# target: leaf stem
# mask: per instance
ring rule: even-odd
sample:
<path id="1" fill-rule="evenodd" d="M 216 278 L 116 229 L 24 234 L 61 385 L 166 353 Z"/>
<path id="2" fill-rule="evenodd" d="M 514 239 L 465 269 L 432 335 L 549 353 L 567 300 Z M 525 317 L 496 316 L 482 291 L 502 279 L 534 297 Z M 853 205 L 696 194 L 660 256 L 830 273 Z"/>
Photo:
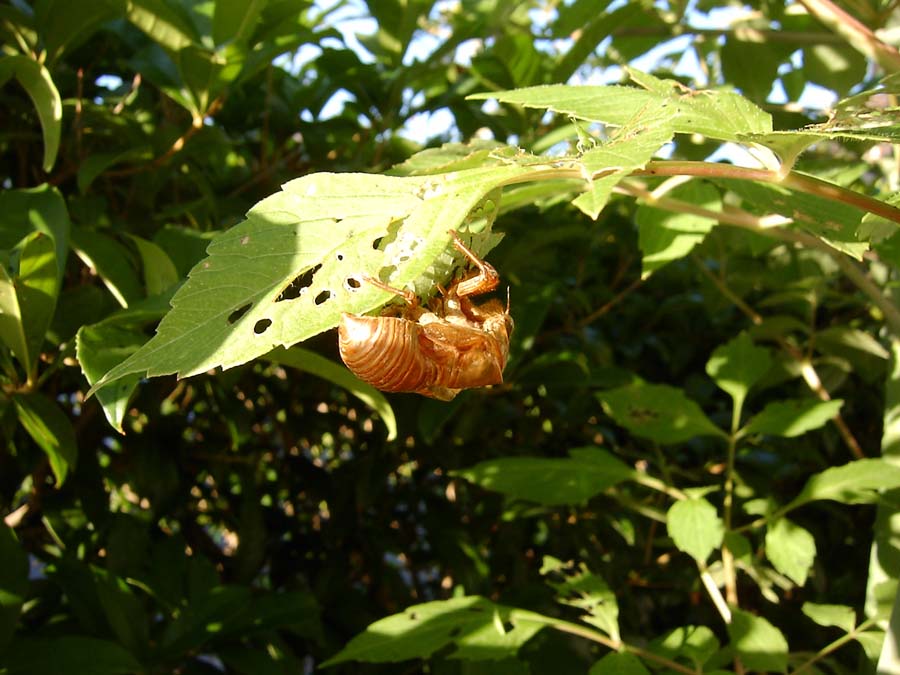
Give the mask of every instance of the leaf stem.
<path id="1" fill-rule="evenodd" d="M 810 669 L 814 664 L 856 638 L 856 636 L 866 631 L 868 628 L 877 623 L 876 618 L 869 618 L 847 633 L 827 645 L 808 660 L 792 671 L 792 675 L 796 675 Z"/>
<path id="2" fill-rule="evenodd" d="M 718 586 L 713 579 L 706 565 L 697 560 L 697 563 L 700 573 L 701 580 L 708 594 L 723 620 L 726 624 L 730 624 L 732 619 L 732 613 Z"/>
<path id="3" fill-rule="evenodd" d="M 771 170 L 741 167 L 729 164 L 695 161 L 682 161 L 660 160 L 648 162 L 644 169 L 634 171 L 631 175 L 660 176 L 689 175 L 698 177 L 749 180 L 782 185 L 790 189 L 845 203 L 886 218 L 900 224 L 900 209 L 884 202 L 819 179 L 793 171 L 784 174 Z"/>
<path id="4" fill-rule="evenodd" d="M 726 533 L 732 530 L 732 519 L 734 499 L 734 481 L 737 434 L 732 432 L 729 436 L 726 473 L 724 487 L 723 510 L 723 520 Z M 738 598 L 734 557 L 726 542 L 723 542 L 721 553 L 722 557 L 726 600 L 730 605 L 738 606 Z"/>
<path id="5" fill-rule="evenodd" d="M 518 618 L 534 623 L 542 623 L 551 628 L 596 642 L 618 652 L 626 652 L 668 668 L 674 671 L 688 675 L 696 675 L 696 671 L 664 657 L 642 648 L 628 644 L 620 640 L 615 640 L 600 632 L 582 625 L 556 618 L 523 611 L 521 617 L 517 616 L 517 611 L 513 609 L 509 617 L 514 620 Z"/>

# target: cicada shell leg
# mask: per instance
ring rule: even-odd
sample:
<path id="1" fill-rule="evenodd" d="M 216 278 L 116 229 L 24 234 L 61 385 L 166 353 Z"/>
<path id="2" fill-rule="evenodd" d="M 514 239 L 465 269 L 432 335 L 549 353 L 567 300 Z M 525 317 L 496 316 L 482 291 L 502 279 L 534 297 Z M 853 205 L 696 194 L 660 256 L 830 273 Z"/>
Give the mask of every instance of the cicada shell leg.
<path id="1" fill-rule="evenodd" d="M 474 276 L 459 282 L 454 289 L 457 296 L 461 297 L 477 295 L 487 293 L 495 289 L 499 283 L 499 275 L 494 267 L 477 256 L 469 247 L 464 244 L 456 231 L 450 230 L 453 240 L 454 246 L 469 259 L 471 263 L 478 268 L 478 273 Z"/>

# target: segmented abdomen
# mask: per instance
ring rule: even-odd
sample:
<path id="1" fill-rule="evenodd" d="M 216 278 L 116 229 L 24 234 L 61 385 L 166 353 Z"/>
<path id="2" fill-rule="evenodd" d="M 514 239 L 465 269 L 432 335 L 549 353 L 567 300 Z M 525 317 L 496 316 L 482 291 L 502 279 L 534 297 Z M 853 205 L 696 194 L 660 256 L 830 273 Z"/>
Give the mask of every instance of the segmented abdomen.
<path id="1" fill-rule="evenodd" d="M 400 392 L 417 391 L 434 383 L 437 378 L 436 366 L 421 354 L 418 345 L 419 324 L 405 319 L 393 317 L 360 317 L 344 313 L 339 328 L 339 348 L 342 359 L 349 369 L 361 379 L 383 391 Z"/>

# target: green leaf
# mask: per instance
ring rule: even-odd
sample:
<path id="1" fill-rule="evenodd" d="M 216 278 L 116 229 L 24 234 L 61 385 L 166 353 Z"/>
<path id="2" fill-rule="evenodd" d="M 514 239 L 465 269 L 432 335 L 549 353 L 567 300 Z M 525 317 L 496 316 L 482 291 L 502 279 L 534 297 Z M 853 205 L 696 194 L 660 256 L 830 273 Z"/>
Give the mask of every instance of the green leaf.
<path id="1" fill-rule="evenodd" d="M 48 61 L 53 62 L 75 47 L 83 43 L 105 23 L 121 16 L 121 7 L 125 4 L 109 0 L 94 2 L 73 3 L 66 0 L 42 0 L 34 3 L 35 15 L 35 24 L 39 30 L 48 55 Z"/>
<path id="2" fill-rule="evenodd" d="M 95 179 L 106 170 L 119 163 L 129 161 L 152 161 L 152 150 L 148 145 L 124 150 L 101 153 L 93 153 L 81 161 L 78 168 L 77 181 L 79 192 L 85 194 Z"/>
<path id="3" fill-rule="evenodd" d="M 103 374 L 135 352 L 146 342 L 147 338 L 144 333 L 119 324 L 113 317 L 98 324 L 82 326 L 76 335 L 76 355 L 83 372 L 89 384 L 93 385 Z M 96 394 L 109 424 L 122 434 L 122 422 L 128 409 L 128 404 L 140 380 L 140 375 L 130 375 L 97 390 Z"/>
<path id="4" fill-rule="evenodd" d="M 728 39 L 720 50 L 723 74 L 727 82 L 731 83 L 753 100 L 763 102 L 767 100 L 777 73 L 779 65 L 788 54 L 781 54 L 777 46 L 771 42 L 757 43 Z"/>
<path id="5" fill-rule="evenodd" d="M 624 653 L 610 652 L 594 664 L 588 672 L 588 675 L 650 675 L 650 671 L 645 667 L 639 658 L 629 653 Z"/>
<path id="6" fill-rule="evenodd" d="M 814 538 L 807 530 L 784 518 L 780 518 L 768 525 L 765 540 L 765 547 L 766 556 L 773 565 L 775 569 L 795 582 L 799 586 L 804 586 L 816 555 L 816 547 Z"/>
<path id="7" fill-rule="evenodd" d="M 877 500 L 881 491 L 900 487 L 900 467 L 880 458 L 870 458 L 853 461 L 842 466 L 833 467 L 811 477 L 800 493 L 784 510 L 796 508 L 813 500 L 831 500 L 849 504 L 871 503 Z"/>
<path id="8" fill-rule="evenodd" d="M 731 396 L 734 402 L 734 421 L 740 420 L 742 408 L 748 392 L 764 376 L 771 366 L 772 360 L 767 349 L 756 346 L 745 331 L 732 340 L 716 349 L 706 365 L 706 373 L 714 379 L 717 385 Z"/>
<path id="9" fill-rule="evenodd" d="M 639 436 L 665 444 L 679 443 L 701 435 L 724 437 L 724 433 L 705 416 L 700 407 L 679 389 L 666 385 L 637 383 L 597 394 L 607 414 L 619 424 Z"/>
<path id="10" fill-rule="evenodd" d="M 698 670 L 719 650 L 720 644 L 712 630 L 705 626 L 691 626 L 678 627 L 653 642 L 652 647 L 653 652 L 671 659 L 686 657 L 694 663 Z"/>
<path id="11" fill-rule="evenodd" d="M 62 673 L 69 675 L 130 675 L 144 670 L 131 654 L 116 643 L 96 638 L 68 636 L 63 635 L 45 639 L 28 637 L 22 637 L 16 640 L 5 654 L 5 675 L 58 675 Z"/>
<path id="12" fill-rule="evenodd" d="M 541 570 L 541 574 L 548 577 L 547 584 L 556 591 L 558 602 L 579 608 L 587 613 L 580 619 L 599 628 L 614 640 L 619 640 L 618 605 L 615 594 L 602 577 L 592 572 L 582 563 L 575 569 L 572 563 L 563 563 L 546 555 Z M 562 575 L 562 581 L 556 581 L 552 577 Z"/>
<path id="13" fill-rule="evenodd" d="M 177 52 L 199 40 L 199 36 L 189 16 L 180 8 L 186 6 L 159 0 L 129 0 L 127 7 L 127 16 L 128 20 L 149 36 L 153 40 L 172 52 Z"/>
<path id="14" fill-rule="evenodd" d="M 776 213 L 792 220 L 790 227 L 806 230 L 834 248 L 860 260 L 870 244 L 860 236 L 859 231 L 865 211 L 849 204 L 815 194 L 793 191 L 781 185 L 725 179 L 715 181 L 740 196 L 745 209 L 763 215 Z"/>
<path id="15" fill-rule="evenodd" d="M 866 59 L 857 49 L 845 44 L 817 44 L 803 48 L 803 72 L 809 81 L 833 90 L 840 95 L 846 95 L 849 90 L 864 80 L 866 75 L 867 63 Z"/>
<path id="16" fill-rule="evenodd" d="M 494 98 L 501 102 L 546 109 L 581 119 L 623 125 L 642 111 L 650 112 L 665 109 L 671 117 L 676 133 L 701 134 L 713 139 L 738 142 L 742 135 L 751 133 L 764 134 L 772 131 L 772 117 L 735 92 L 706 90 L 693 93 L 674 80 L 663 80 L 629 69 L 631 76 L 643 89 L 613 85 L 595 86 L 546 85 L 499 92 L 477 94 L 467 97 L 476 100 Z"/>
<path id="17" fill-rule="evenodd" d="M 568 459 L 536 458 L 504 458 L 482 462 L 472 467 L 452 472 L 452 475 L 459 476 L 486 489 L 499 492 L 511 498 L 527 500 L 550 506 L 582 503 L 612 486 L 634 476 L 635 471 L 606 451 L 593 447 L 570 449 Z"/>
<path id="18" fill-rule="evenodd" d="M 30 393 L 26 394 L 15 394 L 13 398 L 20 422 L 31 437 L 47 455 L 58 486 L 62 485 L 68 473 L 74 466 L 77 459 L 77 449 L 75 433 L 70 420 L 57 404 L 40 393 Z"/>
<path id="19" fill-rule="evenodd" d="M 795 437 L 823 426 L 837 415 L 843 404 L 842 400 L 821 401 L 816 399 L 800 399 L 796 400 L 776 401 L 767 405 L 758 415 L 754 416 L 744 428 L 741 434 L 768 434 L 786 437 Z"/>
<path id="20" fill-rule="evenodd" d="M 65 200 L 57 189 L 46 184 L 35 188 L 0 191 L 0 249 L 11 249 L 19 245 L 26 236 L 33 232 L 40 232 L 48 236 L 54 243 L 56 254 L 57 276 L 61 283 L 64 274 L 69 248 L 70 231 L 71 227 Z"/>
<path id="21" fill-rule="evenodd" d="M 21 608 L 27 594 L 29 586 L 28 574 L 29 570 L 28 556 L 19 544 L 13 530 L 0 520 L 0 559 L 3 563 L 0 567 L 0 654 L 10 642 L 17 627 Z"/>
<path id="22" fill-rule="evenodd" d="M 10 55 L 0 58 L 0 85 L 4 84 L 9 78 L 14 76 L 26 91 L 35 107 L 42 129 L 44 144 L 43 169 L 47 172 L 51 171 L 56 160 L 61 136 L 62 102 L 58 91 L 48 71 L 43 65 L 25 55 Z"/>
<path id="23" fill-rule="evenodd" d="M 397 435 L 397 423 L 392 407 L 384 395 L 372 386 L 362 381 L 344 367 L 314 352 L 298 347 L 294 347 L 288 350 L 276 349 L 266 355 L 271 361 L 296 368 L 327 380 L 345 389 L 375 411 L 386 425 L 388 433 L 387 441 L 395 440 Z"/>
<path id="24" fill-rule="evenodd" d="M 768 671 L 784 673 L 787 667 L 788 644 L 780 630 L 775 627 L 765 619 L 736 608 L 732 606 L 732 622 L 727 626 L 732 646 L 743 662 L 745 667 L 753 671 Z"/>
<path id="25" fill-rule="evenodd" d="M 700 563 L 705 563 L 710 554 L 722 544 L 724 533 L 724 526 L 714 506 L 704 499 L 686 499 L 674 503 L 667 512 L 667 529 L 678 549 L 689 554 Z"/>
<path id="26" fill-rule="evenodd" d="M 142 599 L 138 598 L 124 580 L 99 568 L 91 567 L 98 599 L 106 617 L 107 622 L 120 643 L 133 653 L 141 653 L 146 649 L 149 642 L 149 618 L 145 612 Z"/>
<path id="27" fill-rule="evenodd" d="M 146 295 L 151 296 L 163 293 L 178 283 L 180 279 L 177 271 L 172 261 L 162 248 L 152 242 L 135 235 L 128 235 L 135 244 L 141 259 Z"/>
<path id="28" fill-rule="evenodd" d="M 608 141 L 586 151 L 581 155 L 581 162 L 587 174 L 593 176 L 589 190 L 574 200 L 573 204 L 591 218 L 596 219 L 607 203 L 614 187 L 636 169 L 643 168 L 656 152 L 673 138 L 672 118 L 663 110 L 639 112 L 614 133 Z"/>
<path id="29" fill-rule="evenodd" d="M 715 219 L 689 213 L 682 213 L 658 208 L 642 203 L 638 208 L 635 219 L 639 229 L 639 246 L 642 252 L 642 278 L 645 278 L 670 262 L 684 257 L 692 251 L 718 223 Z M 718 190 L 709 184 L 693 181 L 669 191 L 666 196 L 716 212 L 721 210 L 721 202 Z"/>
<path id="30" fill-rule="evenodd" d="M 59 292 L 54 242 L 41 232 L 34 232 L 25 239 L 21 251 L 18 274 L 12 279 L 7 276 L 5 269 L 0 269 L 0 337 L 10 348 L 16 356 L 30 379 L 34 378 L 44 339 L 53 317 Z"/>
<path id="31" fill-rule="evenodd" d="M 250 0 L 245 2 L 233 3 L 216 3 L 213 22 L 212 35 L 214 43 L 219 45 L 229 41 L 238 42 L 244 42 L 251 36 L 257 25 L 261 14 L 269 0 Z"/>
<path id="32" fill-rule="evenodd" d="M 802 612 L 816 623 L 821 626 L 829 627 L 833 626 L 838 628 L 847 633 L 851 632 L 856 626 L 856 614 L 852 607 L 841 605 L 820 604 L 809 602 L 805 602 L 802 607 Z"/>
<path id="33" fill-rule="evenodd" d="M 364 273 L 397 287 L 412 286 L 418 295 L 428 297 L 461 259 L 452 252 L 450 231 L 469 222 L 482 227 L 496 214 L 496 201 L 481 199 L 502 183 L 544 170 L 546 165 L 493 167 L 461 171 L 442 176 L 393 177 L 364 174 L 314 174 L 292 181 L 249 211 L 247 220 L 218 236 L 208 247 L 209 257 L 197 265 L 172 300 L 173 310 L 161 321 L 156 336 L 128 360 L 105 375 L 100 384 L 132 373 L 193 375 L 217 367 L 230 368 L 263 355 L 279 345 L 287 347 L 337 325 L 342 312 L 361 314 L 377 309 L 393 298 L 391 293 L 361 281 Z M 479 255 L 498 240 L 481 234 L 472 241 Z"/>
<path id="34" fill-rule="evenodd" d="M 134 257 L 127 248 L 104 232 L 76 227 L 72 231 L 72 242 L 74 250 L 84 263 L 100 277 L 109 291 L 121 306 L 126 307 L 146 296 L 138 275 Z"/>
<path id="35" fill-rule="evenodd" d="M 474 660 L 497 659 L 513 656 L 522 645 L 544 626 L 547 620 L 538 615 L 495 604 L 476 595 L 441 601 L 435 601 L 409 607 L 403 612 L 377 621 L 351 640 L 342 650 L 321 665 L 327 667 L 349 661 L 378 662 L 395 662 L 418 658 L 426 658 L 438 650 L 455 644 L 459 649 L 450 656 Z"/>

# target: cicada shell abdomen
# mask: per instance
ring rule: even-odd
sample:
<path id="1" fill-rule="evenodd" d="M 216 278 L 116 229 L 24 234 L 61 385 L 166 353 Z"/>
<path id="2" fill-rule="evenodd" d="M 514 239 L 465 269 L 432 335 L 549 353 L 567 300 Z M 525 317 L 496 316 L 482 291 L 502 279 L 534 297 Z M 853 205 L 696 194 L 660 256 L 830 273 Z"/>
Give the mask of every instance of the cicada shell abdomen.
<path id="1" fill-rule="evenodd" d="M 342 359 L 349 369 L 362 380 L 383 391 L 400 392 L 418 392 L 437 379 L 437 365 L 425 358 L 419 347 L 419 324 L 400 317 L 362 317 L 343 313 L 339 328 L 339 350 Z"/>

